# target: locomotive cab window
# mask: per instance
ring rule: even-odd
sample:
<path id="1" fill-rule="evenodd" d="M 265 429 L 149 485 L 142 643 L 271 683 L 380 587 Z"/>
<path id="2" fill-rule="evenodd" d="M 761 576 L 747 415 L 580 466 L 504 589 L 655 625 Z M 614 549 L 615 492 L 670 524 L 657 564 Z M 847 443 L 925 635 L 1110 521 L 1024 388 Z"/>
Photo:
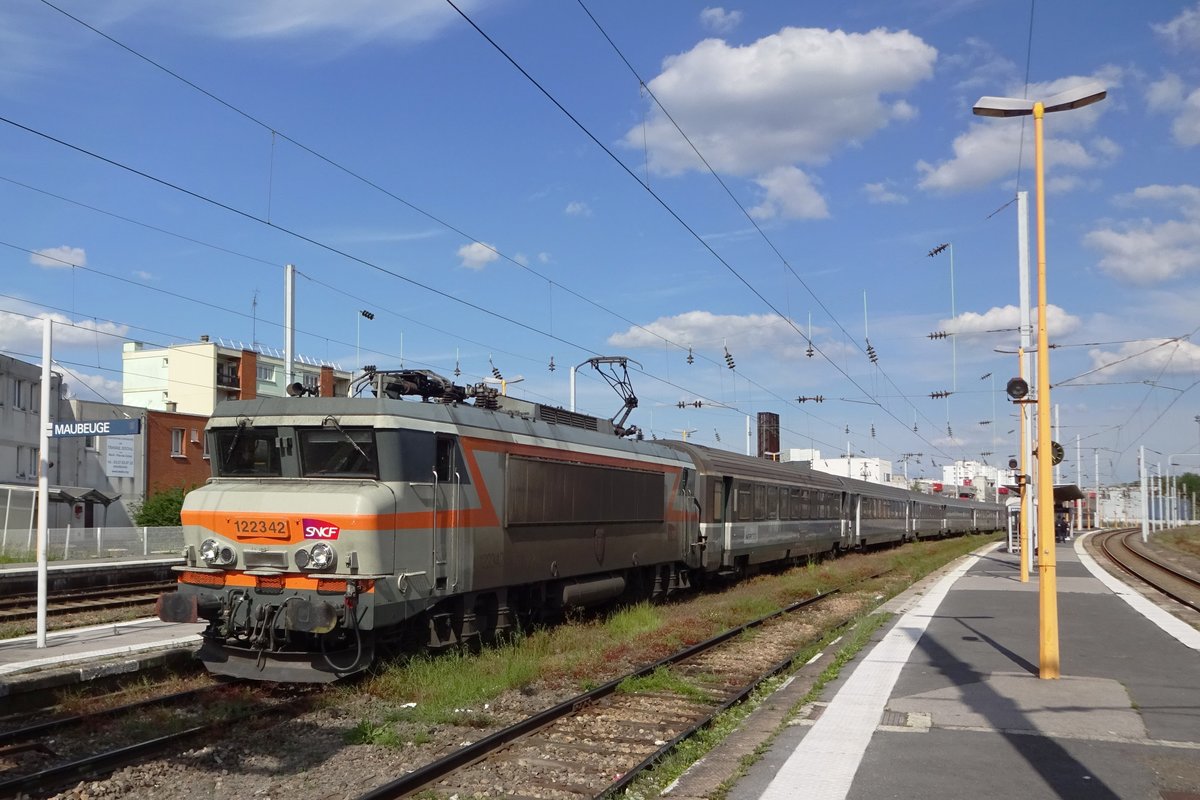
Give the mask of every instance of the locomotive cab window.
<path id="1" fill-rule="evenodd" d="M 455 437 L 439 434 L 436 438 L 435 472 L 438 483 L 456 481 L 465 483 L 469 481 Z"/>
<path id="2" fill-rule="evenodd" d="M 263 428 L 254 428 L 244 425 L 237 428 L 216 430 L 215 435 L 217 455 L 217 475 L 240 477 L 277 477 L 281 475 L 280 453 L 275 443 L 279 433 L 275 427 Z"/>
<path id="3" fill-rule="evenodd" d="M 299 438 L 302 475 L 306 477 L 337 477 L 378 478 L 378 459 L 374 431 L 370 429 L 353 428 L 339 429 L 322 428 L 298 431 Z"/>

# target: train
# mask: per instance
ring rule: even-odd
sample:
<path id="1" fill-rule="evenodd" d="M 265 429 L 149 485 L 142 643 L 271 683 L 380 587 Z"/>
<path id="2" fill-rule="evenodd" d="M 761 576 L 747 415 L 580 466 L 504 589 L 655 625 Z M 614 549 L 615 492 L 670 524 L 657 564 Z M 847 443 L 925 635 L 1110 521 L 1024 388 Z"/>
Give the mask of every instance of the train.
<path id="1" fill-rule="evenodd" d="M 330 682 L 366 669 L 389 649 L 469 647 L 494 641 L 509 632 L 560 618 L 571 609 L 666 596 L 831 554 L 931 537 L 1004 529 L 1004 506 L 909 491 L 681 441 L 647 439 L 619 422 L 507 396 L 484 384 L 464 388 L 431 371 L 369 371 L 346 397 L 287 396 L 220 402 L 205 431 L 213 476 L 186 496 L 181 515 L 186 543 L 175 590 L 159 596 L 158 616 L 166 622 L 206 622 L 198 657 L 215 674 L 280 682 Z"/>

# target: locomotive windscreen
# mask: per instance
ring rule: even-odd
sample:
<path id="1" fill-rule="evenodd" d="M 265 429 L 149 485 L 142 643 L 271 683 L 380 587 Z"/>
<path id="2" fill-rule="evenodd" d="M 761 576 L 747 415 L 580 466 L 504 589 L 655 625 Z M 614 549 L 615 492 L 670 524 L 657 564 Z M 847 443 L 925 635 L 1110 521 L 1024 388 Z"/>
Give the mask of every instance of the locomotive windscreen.
<path id="1" fill-rule="evenodd" d="M 217 471 L 218 476 L 253 477 L 278 477 L 281 473 L 280 457 L 276 442 L 279 433 L 275 427 L 263 427 L 253 428 L 248 425 L 241 425 L 233 429 L 224 429 L 216 431 Z"/>
<path id="2" fill-rule="evenodd" d="M 378 478 L 378 463 L 374 430 L 349 428 L 339 430 L 323 429 L 298 430 L 302 475 L 306 477 L 355 477 Z"/>

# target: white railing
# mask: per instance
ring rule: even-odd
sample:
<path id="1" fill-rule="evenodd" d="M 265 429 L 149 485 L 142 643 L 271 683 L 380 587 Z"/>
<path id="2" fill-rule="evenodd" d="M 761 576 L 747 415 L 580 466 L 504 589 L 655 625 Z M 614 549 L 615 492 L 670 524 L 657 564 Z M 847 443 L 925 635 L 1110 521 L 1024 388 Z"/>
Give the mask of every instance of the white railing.
<path id="1" fill-rule="evenodd" d="M 133 559 L 161 555 L 179 555 L 183 548 L 183 527 L 103 527 L 89 528 L 69 526 L 65 528 L 52 528 L 47 530 L 47 558 L 52 561 L 90 559 Z M 36 531 L 25 528 L 15 529 L 0 529 L 0 552 L 9 562 L 27 560 L 32 563 L 36 560 Z"/>

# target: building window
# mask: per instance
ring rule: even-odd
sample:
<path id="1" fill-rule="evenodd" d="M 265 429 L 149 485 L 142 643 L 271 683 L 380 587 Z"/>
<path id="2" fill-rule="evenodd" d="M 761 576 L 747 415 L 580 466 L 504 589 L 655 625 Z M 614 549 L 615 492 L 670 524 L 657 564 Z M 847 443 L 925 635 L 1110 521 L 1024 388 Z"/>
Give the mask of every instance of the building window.
<path id="1" fill-rule="evenodd" d="M 36 383 L 31 383 L 30 387 L 29 404 L 28 404 L 31 411 L 36 412 L 40 412 L 40 382 Z"/>
<path id="2" fill-rule="evenodd" d="M 26 408 L 25 400 L 26 386 L 26 381 L 18 379 L 13 379 L 13 393 L 12 400 L 14 408 L 22 410 Z"/>
<path id="3" fill-rule="evenodd" d="M 21 478 L 32 478 L 37 476 L 38 466 L 38 449 L 34 447 L 18 446 L 16 449 L 16 477 Z"/>
<path id="4" fill-rule="evenodd" d="M 267 365 L 259 364 L 257 367 L 257 378 L 259 381 L 270 382 L 275 382 L 275 367 L 272 365 Z"/>
<path id="5" fill-rule="evenodd" d="M 184 429 L 180 428 L 172 428 L 172 435 L 171 456 L 180 456 L 184 455 Z"/>
<path id="6" fill-rule="evenodd" d="M 208 440 L 207 436 L 202 436 L 203 451 L 202 456 L 206 461 L 210 458 L 209 451 Z"/>
<path id="7" fill-rule="evenodd" d="M 301 375 L 302 384 L 308 389 L 319 389 L 319 375 L 305 372 Z"/>
<path id="8" fill-rule="evenodd" d="M 86 450 L 97 450 L 97 436 L 84 436 L 84 446 Z"/>

